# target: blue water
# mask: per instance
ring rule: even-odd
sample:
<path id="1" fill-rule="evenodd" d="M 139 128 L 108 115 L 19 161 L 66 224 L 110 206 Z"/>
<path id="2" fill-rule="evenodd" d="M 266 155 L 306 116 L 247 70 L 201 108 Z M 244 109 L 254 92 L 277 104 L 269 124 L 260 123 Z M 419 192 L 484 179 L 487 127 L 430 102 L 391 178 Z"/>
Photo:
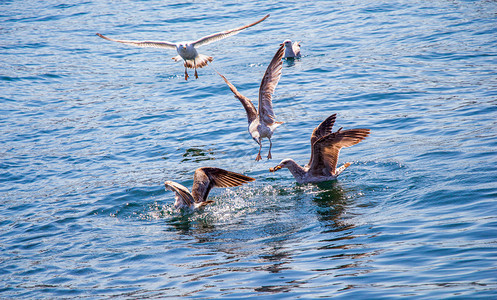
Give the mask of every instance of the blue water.
<path id="1" fill-rule="evenodd" d="M 0 1 L 0 298 L 151 298 L 170 297 L 221 298 L 258 297 L 301 298 L 334 297 L 346 299 L 397 298 L 497 298 L 497 1 L 288 1 L 267 3 L 263 1 L 73 1 L 66 3 L 58 1 Z M 283 39 L 302 40 L 303 59 L 284 63 L 283 74 L 273 100 L 277 120 L 286 122 L 273 135 L 273 160 L 254 161 L 259 146 L 248 135 L 245 111 L 211 66 L 199 70 L 199 79 L 184 80 L 182 64 L 171 61 L 174 51 L 132 47 L 106 41 L 94 35 L 98 32 L 120 39 L 189 40 L 254 21 L 271 12 L 268 20 L 231 38 L 202 47 L 199 52 L 216 57 L 212 65 L 223 74 L 246 96 L 256 101 L 259 84 L 266 67 Z M 372 134 L 363 142 L 341 151 L 340 162 L 354 162 L 334 183 L 298 185 L 286 169 L 273 174 L 267 170 L 286 157 L 305 165 L 310 155 L 309 138 L 313 128 L 332 113 L 337 113 L 337 128 L 371 128 Z M 163 181 L 172 180 L 191 187 L 194 170 L 202 166 L 220 167 L 255 177 L 257 181 L 238 188 L 212 190 L 211 197 L 216 203 L 195 214 L 179 214 L 173 210 L 174 193 L 164 190 Z"/>

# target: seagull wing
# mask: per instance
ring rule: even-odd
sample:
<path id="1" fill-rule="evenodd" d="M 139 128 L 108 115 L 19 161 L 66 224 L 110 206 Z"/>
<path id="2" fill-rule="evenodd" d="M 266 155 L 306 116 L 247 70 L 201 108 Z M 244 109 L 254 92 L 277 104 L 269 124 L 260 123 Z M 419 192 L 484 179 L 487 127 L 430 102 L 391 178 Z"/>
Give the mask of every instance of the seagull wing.
<path id="1" fill-rule="evenodd" d="M 254 181 L 255 179 L 244 175 L 233 172 L 227 171 L 222 169 L 209 167 L 205 167 L 196 169 L 194 176 L 194 181 L 192 191 L 193 197 L 197 203 L 200 202 L 206 201 L 208 195 L 212 187 L 233 187 L 241 185 L 250 181 Z"/>
<path id="2" fill-rule="evenodd" d="M 358 143 L 367 137 L 370 133 L 370 129 L 349 129 L 351 130 L 338 131 L 319 138 L 312 146 L 311 160 L 309 164 L 309 173 L 316 173 L 321 175 L 324 169 L 328 170 L 333 175 L 335 175 L 336 168 L 338 160 L 339 152 L 343 147 L 349 147 Z"/>
<path id="3" fill-rule="evenodd" d="M 294 42 L 292 46 L 292 48 L 296 57 L 301 57 L 300 48 L 301 41 L 297 42 Z"/>
<path id="4" fill-rule="evenodd" d="M 248 121 L 249 125 L 257 116 L 257 111 L 251 100 L 239 93 L 235 86 L 230 83 L 223 75 L 216 71 L 227 84 L 237 99 L 241 102 L 245 109 L 247 114 Z"/>
<path id="5" fill-rule="evenodd" d="M 187 188 L 182 185 L 175 182 L 169 181 L 165 181 L 165 186 L 167 189 L 176 193 L 176 199 L 181 201 L 187 206 L 191 207 L 194 203 L 194 199 L 192 195 Z"/>
<path id="6" fill-rule="evenodd" d="M 176 49 L 176 44 L 174 43 L 162 41 L 135 41 L 119 40 L 107 37 L 99 33 L 95 34 L 102 38 L 110 41 L 117 42 L 129 45 L 141 47 L 150 47 L 159 48 Z"/>
<path id="7" fill-rule="evenodd" d="M 248 28 L 257 24 L 263 21 L 269 17 L 270 16 L 269 14 L 267 15 L 261 19 L 253 23 L 240 27 L 234 29 L 228 30 L 221 32 L 216 33 L 203 37 L 192 43 L 195 47 L 198 47 L 209 44 L 216 41 L 232 36 L 238 33 L 242 30 Z"/>
<path id="8" fill-rule="evenodd" d="M 284 45 L 282 44 L 274 56 L 267 69 L 261 82 L 259 93 L 259 102 L 258 107 L 260 120 L 269 126 L 274 123 L 275 118 L 272 105 L 272 95 L 280 79 L 282 71 L 282 60 L 284 53 Z"/>
<path id="9" fill-rule="evenodd" d="M 327 118 L 314 129 L 312 134 L 311 137 L 311 145 L 313 145 L 316 141 L 324 136 L 329 134 L 332 133 L 332 129 L 336 119 L 336 114 L 333 114 Z"/>
<path id="10" fill-rule="evenodd" d="M 336 119 L 336 114 L 333 114 L 327 118 L 316 127 L 313 131 L 311 135 L 311 156 L 310 160 L 308 164 L 310 166 L 313 160 L 314 156 L 313 145 L 314 147 L 315 142 L 326 135 L 332 133 L 332 129 Z"/>

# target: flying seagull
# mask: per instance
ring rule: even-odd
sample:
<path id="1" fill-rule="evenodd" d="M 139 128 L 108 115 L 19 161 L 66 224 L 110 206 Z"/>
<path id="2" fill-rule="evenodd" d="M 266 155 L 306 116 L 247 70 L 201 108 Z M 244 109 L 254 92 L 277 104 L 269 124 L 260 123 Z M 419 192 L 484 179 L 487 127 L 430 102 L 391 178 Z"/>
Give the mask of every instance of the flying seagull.
<path id="1" fill-rule="evenodd" d="M 300 47 L 301 42 L 294 42 L 293 45 L 291 40 L 286 40 L 281 44 L 285 45 L 285 53 L 284 58 L 301 58 Z"/>
<path id="2" fill-rule="evenodd" d="M 272 95 L 276 87 L 281 76 L 282 68 L 282 59 L 284 52 L 284 46 L 281 45 L 267 68 L 261 83 L 259 91 L 259 96 L 258 111 L 255 107 L 251 100 L 239 93 L 235 86 L 234 86 L 222 75 L 216 71 L 223 79 L 227 84 L 237 99 L 239 99 L 246 111 L 249 125 L 248 130 L 252 137 L 260 146 L 258 154 L 255 160 L 257 161 L 261 160 L 262 138 L 268 138 L 270 143 L 269 152 L 267 158 L 271 160 L 271 149 L 272 145 L 271 138 L 276 128 L 285 122 L 279 122 L 275 121 L 275 117 L 272 105 Z"/>
<path id="3" fill-rule="evenodd" d="M 335 132 L 331 132 L 336 118 L 336 114 L 332 114 L 317 127 L 313 131 L 311 138 L 311 157 L 309 163 L 303 167 L 299 165 L 292 159 L 284 159 L 276 166 L 269 169 L 272 173 L 283 168 L 288 168 L 298 183 L 319 182 L 333 180 L 337 178 L 351 163 L 346 163 L 338 169 L 336 168 L 340 149 L 344 147 L 349 147 L 358 143 L 367 137 L 370 133 L 370 129 L 358 129 L 342 130 L 342 128 Z"/>
<path id="4" fill-rule="evenodd" d="M 107 40 L 140 47 L 150 47 L 171 49 L 175 49 L 179 55 L 172 58 L 175 61 L 184 60 L 185 72 L 185 80 L 188 80 L 189 76 L 187 72 L 187 68 L 195 69 L 195 78 L 198 78 L 197 69 L 205 66 L 214 59 L 213 57 L 197 53 L 196 48 L 234 35 L 245 29 L 255 25 L 267 19 L 270 15 L 269 14 L 261 19 L 253 23 L 241 27 L 212 34 L 201 38 L 195 41 L 187 41 L 175 43 L 164 41 L 134 41 L 120 40 L 107 37 L 99 33 L 95 34 L 100 37 Z"/>
<path id="5" fill-rule="evenodd" d="M 165 181 L 165 188 L 176 193 L 174 205 L 176 209 L 187 208 L 195 209 L 200 208 L 215 201 L 210 200 L 206 200 L 210 190 L 214 187 L 235 187 L 251 181 L 255 181 L 255 179 L 241 174 L 224 170 L 219 168 L 207 167 L 197 168 L 194 174 L 194 180 L 191 194 L 188 189 L 182 185 L 172 181 Z"/>

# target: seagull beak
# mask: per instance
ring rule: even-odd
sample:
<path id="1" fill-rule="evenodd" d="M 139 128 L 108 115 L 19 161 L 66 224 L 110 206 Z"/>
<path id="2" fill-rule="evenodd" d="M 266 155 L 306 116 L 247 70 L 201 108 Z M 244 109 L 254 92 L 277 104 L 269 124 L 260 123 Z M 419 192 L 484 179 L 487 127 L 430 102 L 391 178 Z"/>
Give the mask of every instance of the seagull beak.
<path id="1" fill-rule="evenodd" d="M 277 165 L 277 166 L 270 168 L 269 169 L 270 172 L 274 172 L 282 168 L 280 165 Z"/>
<path id="2" fill-rule="evenodd" d="M 285 44 L 281 43 L 280 46 L 283 46 Z"/>

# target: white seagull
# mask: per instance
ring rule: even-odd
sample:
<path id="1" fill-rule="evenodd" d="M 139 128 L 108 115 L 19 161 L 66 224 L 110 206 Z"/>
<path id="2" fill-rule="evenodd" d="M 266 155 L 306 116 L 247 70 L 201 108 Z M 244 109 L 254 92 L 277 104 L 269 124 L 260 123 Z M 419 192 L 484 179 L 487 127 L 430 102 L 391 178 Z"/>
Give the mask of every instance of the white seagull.
<path id="1" fill-rule="evenodd" d="M 165 181 L 165 188 L 176 193 L 174 205 L 176 209 L 188 208 L 193 209 L 197 209 L 215 201 L 210 200 L 206 200 L 210 190 L 214 187 L 235 187 L 251 181 L 255 181 L 255 179 L 241 174 L 224 170 L 219 168 L 207 167 L 197 168 L 194 174 L 194 180 L 191 194 L 188 189 L 182 185 L 172 181 Z"/>
<path id="2" fill-rule="evenodd" d="M 273 133 L 278 126 L 284 123 L 275 121 L 275 117 L 272 105 L 272 95 L 280 79 L 282 70 L 282 59 L 284 51 L 284 46 L 280 46 L 278 50 L 267 68 L 264 76 L 260 85 L 259 94 L 258 111 L 255 107 L 251 100 L 239 93 L 235 86 L 234 86 L 222 75 L 216 71 L 228 85 L 236 98 L 240 100 L 246 111 L 249 125 L 248 130 L 252 137 L 260 146 L 258 154 L 255 160 L 257 161 L 261 160 L 262 138 L 268 138 L 270 143 L 269 152 L 267 158 L 271 160 L 271 149 L 272 145 L 271 138 Z"/>
<path id="3" fill-rule="evenodd" d="M 290 40 L 286 40 L 281 44 L 284 45 L 285 45 L 285 53 L 284 58 L 299 58 L 301 57 L 300 48 L 301 41 L 292 43 L 292 41 Z"/>
<path id="4" fill-rule="evenodd" d="M 185 72 L 185 80 L 188 80 L 187 68 L 191 68 L 195 69 L 195 78 L 198 78 L 197 69 L 205 66 L 214 59 L 213 57 L 204 55 L 197 52 L 196 48 L 234 35 L 245 29 L 255 25 L 263 21 L 269 17 L 269 14 L 261 19 L 253 23 L 241 27 L 212 34 L 201 38 L 195 41 L 188 41 L 175 43 L 164 41 L 135 41 L 119 40 L 107 37 L 99 33 L 95 34 L 100 37 L 107 40 L 121 43 L 141 47 L 150 47 L 171 49 L 175 49 L 179 55 L 172 58 L 175 61 L 184 60 Z"/>
<path id="5" fill-rule="evenodd" d="M 319 182 L 333 180 L 337 178 L 351 163 L 349 162 L 337 169 L 338 158 L 340 149 L 344 147 L 349 147 L 358 143 L 367 137 L 370 133 L 370 129 L 358 129 L 342 130 L 342 128 L 335 132 L 331 132 L 336 118 L 336 114 L 332 114 L 317 127 L 313 131 L 311 138 L 311 157 L 309 163 L 303 167 L 299 165 L 292 159 L 284 159 L 276 166 L 269 169 L 272 173 L 283 168 L 288 168 L 298 183 Z"/>

